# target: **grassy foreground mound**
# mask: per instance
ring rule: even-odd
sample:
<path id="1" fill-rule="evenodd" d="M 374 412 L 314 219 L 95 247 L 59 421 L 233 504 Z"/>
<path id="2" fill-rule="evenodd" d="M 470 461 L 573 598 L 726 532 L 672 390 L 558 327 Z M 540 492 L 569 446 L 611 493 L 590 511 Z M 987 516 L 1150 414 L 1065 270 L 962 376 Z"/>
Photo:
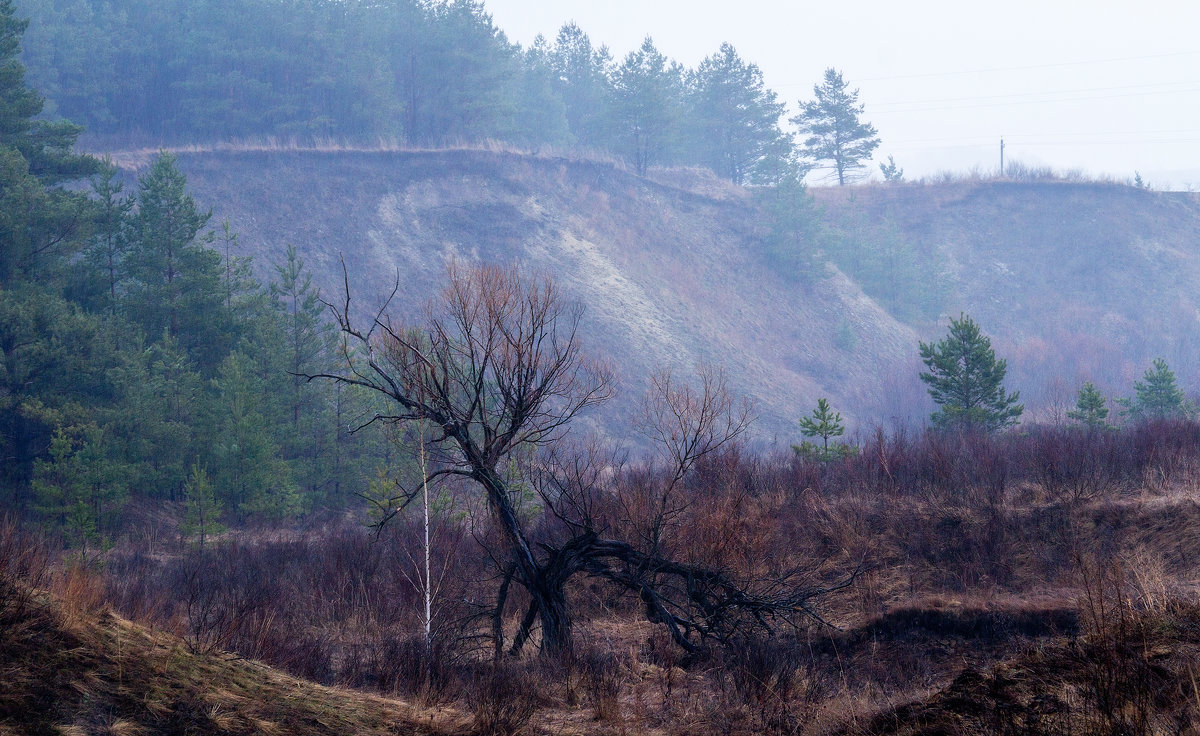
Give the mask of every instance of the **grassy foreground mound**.
<path id="1" fill-rule="evenodd" d="M 67 580 L 67 596 L 38 593 L 10 575 L 0 574 L 0 734 L 273 734 L 301 736 L 308 734 L 432 734 L 459 731 L 451 716 L 423 713 L 396 700 L 304 682 L 259 664 L 222 653 L 200 654 L 190 653 L 179 638 L 142 627 L 113 613 L 109 608 L 87 605 L 87 591 Z"/>

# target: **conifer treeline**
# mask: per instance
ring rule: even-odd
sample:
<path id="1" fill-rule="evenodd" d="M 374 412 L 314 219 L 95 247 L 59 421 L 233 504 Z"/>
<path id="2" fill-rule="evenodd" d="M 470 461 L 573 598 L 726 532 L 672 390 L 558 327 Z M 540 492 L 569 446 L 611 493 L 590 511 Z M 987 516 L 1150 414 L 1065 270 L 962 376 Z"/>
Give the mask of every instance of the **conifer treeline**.
<path id="1" fill-rule="evenodd" d="M 476 0 L 21 0 L 20 11 L 32 19 L 23 54 L 33 85 L 51 101 L 54 114 L 84 125 L 89 133 L 152 145 L 270 137 L 336 140 L 369 145 L 385 138 L 419 146 L 499 140 L 522 146 L 574 147 L 618 155 L 640 171 L 658 164 L 701 164 L 736 183 L 778 181 L 794 162 L 793 137 L 780 127 L 784 106 L 764 84 L 760 70 L 726 44 L 691 71 L 662 55 L 650 39 L 623 59 L 615 59 L 574 24 L 565 25 L 552 42 L 541 39 L 525 49 L 509 42 Z"/>
<path id="2" fill-rule="evenodd" d="M 0 307 L 0 508 L 65 531 L 74 544 L 93 544 L 117 528 L 131 499 L 181 501 L 202 535 L 224 508 L 225 517 L 282 517 L 323 504 L 344 508 L 348 489 L 363 487 L 389 452 L 385 437 L 347 432 L 374 413 L 366 398 L 330 384 L 309 384 L 295 374 L 323 371 L 332 359 L 335 338 L 302 263 L 291 249 L 276 265 L 274 282 L 265 286 L 251 277 L 249 261 L 238 254 L 237 235 L 210 222 L 210 214 L 194 202 L 171 156 L 163 154 L 128 193 L 112 165 L 72 151 L 79 127 L 40 119 L 42 100 L 26 83 L 17 55 L 25 23 L 17 18 L 12 0 L 0 0 Z"/>
<path id="3" fill-rule="evenodd" d="M 0 292 L 0 306 L 13 318 L 0 327 L 9 380 L 0 414 L 4 422 L 3 450 L 16 461 L 6 466 L 4 505 L 66 531 L 74 543 L 91 543 L 119 527 L 126 504 L 133 498 L 182 502 L 188 519 L 245 518 L 280 518 L 323 505 L 345 507 L 349 488 L 362 488 L 389 451 L 380 435 L 352 436 L 348 430 L 374 411 L 361 396 L 328 384 L 310 384 L 296 374 L 327 370 L 336 341 L 306 269 L 293 248 L 275 267 L 273 283 L 264 286 L 251 276 L 249 260 L 238 255 L 237 237 L 226 228 L 215 227 L 186 191 L 186 182 L 170 155 L 162 154 L 127 195 L 110 165 L 92 176 L 93 198 L 77 200 L 78 214 L 88 222 L 68 246 L 41 264 L 36 279 L 18 274 Z"/>

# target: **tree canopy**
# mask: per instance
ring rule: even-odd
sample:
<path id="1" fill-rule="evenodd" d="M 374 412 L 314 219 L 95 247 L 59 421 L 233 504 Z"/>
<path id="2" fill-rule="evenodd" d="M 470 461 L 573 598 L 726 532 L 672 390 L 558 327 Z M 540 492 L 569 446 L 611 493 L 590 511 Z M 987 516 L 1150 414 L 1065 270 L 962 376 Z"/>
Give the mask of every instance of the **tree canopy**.
<path id="1" fill-rule="evenodd" d="M 524 147 L 570 147 L 620 156 L 641 174 L 654 165 L 704 166 L 737 184 L 771 184 L 795 173 L 798 154 L 792 132 L 783 128 L 783 104 L 765 84 L 761 71 L 726 43 L 691 70 L 664 56 L 649 39 L 620 61 L 573 23 L 565 24 L 551 41 L 540 37 L 525 49 L 507 39 L 479 0 L 399 0 L 383 3 L 354 0 L 229 0 L 225 2 L 170 0 L 125 0 L 117 10 L 104 0 L 21 0 L 21 9 L 31 17 L 24 56 L 36 85 L 50 96 L 49 117 L 71 119 L 86 126 L 91 134 L 126 145 L 151 146 L 257 139 L 377 145 L 382 139 L 420 147 L 501 141 Z M 841 180 L 849 181 L 870 154 L 865 141 L 836 138 Z M 70 124 L 38 122 L 40 139 L 66 141 L 80 129 Z M 857 98 L 845 91 L 831 98 L 834 111 L 854 113 Z M 37 160 L 26 150 L 36 176 L 57 160 L 51 154 Z M 12 101 L 14 105 L 37 105 L 36 95 Z M 48 145 L 47 154 L 70 148 Z"/>
<path id="2" fill-rule="evenodd" d="M 691 128 L 698 159 L 717 174 L 735 183 L 772 183 L 778 181 L 785 172 L 791 150 L 791 136 L 779 129 L 785 106 L 772 91 L 766 88 L 759 68 L 742 60 L 732 45 L 724 43 L 718 52 L 704 59 L 688 79 L 688 123 Z"/>

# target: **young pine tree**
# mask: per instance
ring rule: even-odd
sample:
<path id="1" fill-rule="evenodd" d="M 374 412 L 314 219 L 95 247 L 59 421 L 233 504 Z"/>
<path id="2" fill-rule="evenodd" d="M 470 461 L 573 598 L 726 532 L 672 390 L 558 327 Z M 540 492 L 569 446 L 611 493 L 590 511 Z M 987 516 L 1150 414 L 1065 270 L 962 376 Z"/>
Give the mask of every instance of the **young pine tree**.
<path id="1" fill-rule="evenodd" d="M 1191 413 L 1191 409 L 1177 383 L 1177 378 L 1164 359 L 1158 358 L 1153 361 L 1153 367 L 1145 372 L 1143 380 L 1135 383 L 1135 395 L 1132 400 L 1126 399 L 1122 402 L 1126 408 L 1124 413 L 1135 421 L 1144 421 L 1185 417 Z"/>
<path id="2" fill-rule="evenodd" d="M 327 456 L 332 454 L 338 428 L 334 425 L 332 387 L 326 384 L 307 381 L 303 376 L 327 371 L 332 360 L 336 339 L 332 326 L 324 315 L 325 308 L 295 247 L 288 246 L 285 262 L 275 264 L 276 278 L 269 288 L 275 328 L 273 346 L 267 352 L 273 379 L 275 418 L 286 428 L 280 437 L 281 452 L 291 466 L 297 483 L 311 496 L 319 490 L 328 492 L 333 482 Z"/>
<path id="3" fill-rule="evenodd" d="M 234 351 L 222 362 L 217 377 L 210 382 L 215 395 L 210 405 L 211 451 L 216 462 L 216 481 L 243 514 L 281 519 L 298 512 L 302 501 L 288 465 L 281 457 L 273 423 L 266 416 L 264 380 L 256 374 L 252 359 L 240 351 Z"/>
<path id="4" fill-rule="evenodd" d="M 811 416 L 802 418 L 799 422 L 802 434 L 809 438 L 821 437 L 823 447 L 817 448 L 814 443 L 806 442 L 794 447 L 795 451 L 806 457 L 815 457 L 823 461 L 832 459 L 845 454 L 845 446 L 835 445 L 832 451 L 829 444 L 829 438 L 843 436 L 845 428 L 841 415 L 832 409 L 826 398 L 820 398 Z"/>
<path id="5" fill-rule="evenodd" d="M 101 427 L 89 422 L 85 425 L 57 428 L 51 441 L 48 460 L 37 460 L 33 485 L 37 507 L 47 525 L 61 529 L 82 548 L 101 540 L 103 531 L 118 516 L 127 499 L 126 470 L 117 458 Z"/>
<path id="6" fill-rule="evenodd" d="M 189 466 L 197 454 L 197 424 L 204 401 L 202 379 L 178 342 L 165 333 L 161 340 L 140 352 L 132 351 L 128 362 L 110 372 L 120 399 L 117 408 L 111 413 L 110 425 L 123 449 L 124 458 L 129 464 L 131 484 L 147 496 L 178 501 L 186 484 Z"/>
<path id="7" fill-rule="evenodd" d="M 198 460 L 192 465 L 184 491 L 185 509 L 185 517 L 179 531 L 184 538 L 197 536 L 200 548 L 204 547 L 208 538 L 225 530 L 219 519 L 224 506 L 215 493 L 206 469 Z"/>
<path id="8" fill-rule="evenodd" d="M 1107 420 L 1109 410 L 1104 397 L 1091 381 L 1087 381 L 1081 388 L 1078 395 L 1075 409 L 1067 412 L 1068 418 L 1078 422 L 1089 429 L 1106 429 L 1111 427 Z"/>
<path id="9" fill-rule="evenodd" d="M 1006 373 L 1006 360 L 997 358 L 989 340 L 969 316 L 961 315 L 958 320 L 952 319 L 947 337 L 935 344 L 919 343 L 920 355 L 929 371 L 920 373 L 921 380 L 927 384 L 930 395 L 941 408 L 930 417 L 937 428 L 947 429 L 995 431 L 1016 424 L 1023 410 L 1023 405 L 1019 404 L 1019 392 L 1006 393 L 1003 383 Z"/>

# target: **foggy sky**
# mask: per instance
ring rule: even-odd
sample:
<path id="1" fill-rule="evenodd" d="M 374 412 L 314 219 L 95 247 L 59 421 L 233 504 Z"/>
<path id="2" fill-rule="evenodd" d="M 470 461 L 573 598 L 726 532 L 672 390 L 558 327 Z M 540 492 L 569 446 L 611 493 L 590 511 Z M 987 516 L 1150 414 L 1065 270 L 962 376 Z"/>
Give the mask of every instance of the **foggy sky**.
<path id="1" fill-rule="evenodd" d="M 995 3 L 863 0 L 851 4 L 752 0 L 486 0 L 486 6 L 509 39 L 527 46 L 539 33 L 551 40 L 564 22 L 575 20 L 597 45 L 606 44 L 618 60 L 650 35 L 663 53 L 691 67 L 728 40 L 745 59 L 760 65 L 768 85 L 795 109 L 798 98 L 809 98 L 825 67 L 836 66 L 861 93 L 867 120 L 878 128 L 882 141 L 876 159 L 893 155 L 909 179 L 946 170 L 991 172 L 998 166 L 1000 137 L 1006 140 L 1006 157 L 1026 163 L 1129 179 L 1136 169 L 1154 188 L 1200 188 L 1200 56 L 1196 35 L 1200 25 L 1200 2 L 1026 1 Z"/>

